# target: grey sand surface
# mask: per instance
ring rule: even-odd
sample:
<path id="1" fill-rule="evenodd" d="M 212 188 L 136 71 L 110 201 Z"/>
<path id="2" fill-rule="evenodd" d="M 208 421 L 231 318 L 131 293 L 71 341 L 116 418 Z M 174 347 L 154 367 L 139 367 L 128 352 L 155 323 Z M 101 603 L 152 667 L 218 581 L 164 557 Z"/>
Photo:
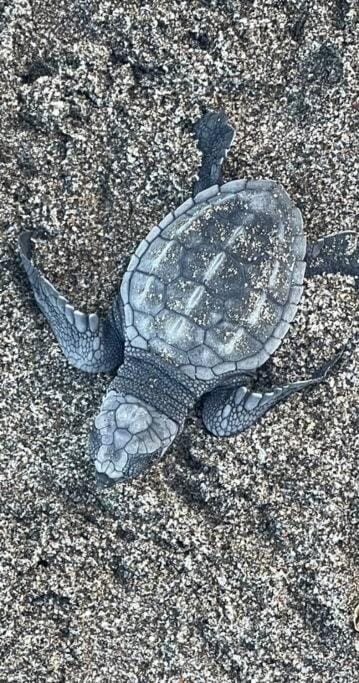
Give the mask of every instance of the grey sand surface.
<path id="1" fill-rule="evenodd" d="M 299 314 L 286 340 L 263 375 L 263 382 L 303 378 L 348 340 L 343 363 L 325 384 L 278 407 L 244 435 L 222 441 L 206 435 L 196 414 L 165 459 L 136 482 L 98 494 L 87 452 L 87 434 L 110 377 L 84 375 L 67 364 L 32 299 L 15 250 L 20 229 L 34 231 L 38 264 L 77 307 L 106 311 L 132 252 L 151 227 L 188 196 L 199 157 L 190 135 L 190 126 L 204 108 L 224 108 L 238 131 L 224 177 L 274 178 L 283 184 L 302 210 L 309 238 L 344 229 L 357 229 L 358 169 L 358 17 L 354 0 L 305 3 L 269 1 L 120 2 L 15 0 L 0 3 L 1 116 L 0 121 L 0 354 L 1 376 L 0 399 L 0 681 L 6 683 L 142 683 L 275 682 L 348 683 L 358 678 L 359 639 L 351 618 L 359 596 L 358 472 L 359 350 L 358 294 L 351 279 L 333 275 L 308 281 Z"/>

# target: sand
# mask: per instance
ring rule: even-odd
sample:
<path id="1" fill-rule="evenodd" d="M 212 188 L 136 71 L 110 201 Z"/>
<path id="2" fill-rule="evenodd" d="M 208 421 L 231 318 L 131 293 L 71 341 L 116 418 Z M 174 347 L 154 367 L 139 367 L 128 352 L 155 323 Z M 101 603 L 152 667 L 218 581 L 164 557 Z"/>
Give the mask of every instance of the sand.
<path id="1" fill-rule="evenodd" d="M 196 413 L 164 460 L 137 481 L 98 494 L 87 450 L 87 435 L 110 377 L 84 375 L 67 364 L 32 298 L 16 252 L 17 236 L 23 227 L 33 231 L 38 261 L 49 278 L 78 307 L 104 312 L 110 304 L 132 251 L 151 226 L 189 195 L 199 158 L 190 134 L 191 126 L 204 108 L 224 108 L 238 132 L 223 177 L 274 178 L 283 184 L 302 210 L 309 238 L 357 226 L 358 170 L 358 36 L 356 3 L 346 0 L 303 2 L 208 0 L 153 2 L 6 0 L 0 3 L 0 247 L 1 365 L 0 413 L 0 679 L 1 683 L 212 683 L 354 682 L 358 677 L 359 636 L 351 618 L 359 600 L 358 413 L 359 322 L 358 295 L 351 277 L 320 276 L 306 283 L 305 295 L 289 335 L 262 377 L 276 383 L 307 376 L 345 342 L 348 348 L 341 364 L 324 385 L 280 405 L 245 434 L 221 441 L 206 434 Z"/>

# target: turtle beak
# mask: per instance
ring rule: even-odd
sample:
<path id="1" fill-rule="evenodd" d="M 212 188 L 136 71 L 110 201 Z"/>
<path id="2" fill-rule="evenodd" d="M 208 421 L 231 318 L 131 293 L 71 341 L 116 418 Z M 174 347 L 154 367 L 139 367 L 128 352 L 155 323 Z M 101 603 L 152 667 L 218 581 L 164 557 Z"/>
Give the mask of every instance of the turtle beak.
<path id="1" fill-rule="evenodd" d="M 113 487 L 117 482 L 118 480 L 108 477 L 105 473 L 101 473 L 96 471 L 95 473 L 96 487 L 98 491 L 102 491 L 105 489 Z"/>

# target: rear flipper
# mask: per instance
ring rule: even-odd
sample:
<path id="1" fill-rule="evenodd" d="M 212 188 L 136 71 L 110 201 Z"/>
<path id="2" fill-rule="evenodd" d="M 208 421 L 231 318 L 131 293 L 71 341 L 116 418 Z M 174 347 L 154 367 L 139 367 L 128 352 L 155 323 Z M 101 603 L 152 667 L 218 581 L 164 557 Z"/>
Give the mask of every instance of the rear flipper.
<path id="1" fill-rule="evenodd" d="M 202 162 L 199 171 L 199 179 L 194 183 L 193 190 L 194 196 L 203 190 L 208 188 L 220 182 L 221 167 L 233 140 L 235 132 L 228 122 L 227 117 L 224 112 L 208 112 L 198 121 L 193 125 L 193 132 L 197 140 L 198 147 L 202 154 Z"/>
<path id="2" fill-rule="evenodd" d="M 306 258 L 307 264 L 306 273 L 306 277 L 328 273 L 339 273 L 359 277 L 359 235 L 352 231 L 345 231 L 326 236 L 318 240 L 315 244 L 308 244 Z"/>
<path id="3" fill-rule="evenodd" d="M 60 295 L 57 291 L 33 264 L 31 258 L 32 251 L 31 246 L 30 233 L 26 231 L 20 235 L 19 242 L 20 257 L 34 293 L 37 304 L 48 321 L 61 348 L 70 363 L 79 369 L 89 372 L 95 372 L 108 371 L 116 368 L 121 364 L 123 356 L 123 341 L 109 318 L 101 321 L 96 313 L 88 314 L 75 310 L 64 297 Z"/>
<path id="4" fill-rule="evenodd" d="M 311 379 L 300 381 L 274 388 L 270 391 L 260 392 L 254 392 L 243 386 L 235 387 L 219 387 L 204 397 L 202 411 L 203 421 L 208 431 L 217 436 L 231 436 L 247 429 L 278 403 L 295 393 L 321 382 L 325 379 L 332 368 L 340 359 L 345 349 L 344 348 L 316 371 Z"/>

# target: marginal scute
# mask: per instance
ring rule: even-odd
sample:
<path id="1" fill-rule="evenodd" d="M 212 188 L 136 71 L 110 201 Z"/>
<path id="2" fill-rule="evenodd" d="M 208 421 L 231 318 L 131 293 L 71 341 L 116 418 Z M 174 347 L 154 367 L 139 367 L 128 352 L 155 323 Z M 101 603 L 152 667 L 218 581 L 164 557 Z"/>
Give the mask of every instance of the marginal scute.
<path id="1" fill-rule="evenodd" d="M 126 331 L 129 341 L 131 341 L 138 336 L 138 330 L 132 325 L 130 326 L 128 326 Z"/>
<path id="2" fill-rule="evenodd" d="M 207 188 L 196 195 L 194 198 L 195 203 L 201 203 L 218 194 L 219 190 L 219 186 L 218 185 L 214 185 L 209 188 Z"/>
<path id="3" fill-rule="evenodd" d="M 206 345 L 202 344 L 189 351 L 188 354 L 189 359 L 193 365 L 198 366 L 212 367 L 220 363 L 220 357 L 211 349 Z"/>
<path id="4" fill-rule="evenodd" d="M 131 258 L 127 268 L 127 272 L 126 274 L 132 271 L 137 267 L 139 260 L 138 255 L 137 257 L 136 252 Z"/>
<path id="5" fill-rule="evenodd" d="M 286 304 L 283 311 L 282 317 L 284 321 L 290 322 L 294 319 L 297 309 L 297 305 L 293 304 Z"/>
<path id="6" fill-rule="evenodd" d="M 137 249 L 136 252 L 136 256 L 139 258 L 145 253 L 149 245 L 149 241 L 146 239 L 144 239 L 140 244 Z"/>
<path id="7" fill-rule="evenodd" d="M 223 193 L 237 193 L 244 189 L 247 181 L 244 179 L 240 180 L 236 180 L 230 181 L 224 184 L 220 187 L 220 192 Z"/>
<path id="8" fill-rule="evenodd" d="M 282 341 L 296 312 L 302 289 L 305 267 L 305 243 L 301 215 L 283 188 L 268 180 L 253 181 L 238 180 L 219 186 L 214 186 L 187 200 L 173 212 L 169 213 L 138 248 L 125 277 L 122 291 L 128 340 L 134 347 L 146 349 L 178 367 L 190 377 L 208 381 L 227 373 L 255 369 L 264 363 Z"/>
<path id="9" fill-rule="evenodd" d="M 149 244 L 150 243 L 161 233 L 161 230 L 159 226 L 154 226 L 150 231 L 147 236 L 146 238 Z"/>
<path id="10" fill-rule="evenodd" d="M 124 304 L 128 303 L 129 297 L 129 286 L 131 278 L 131 276 L 130 272 L 126 272 L 124 275 L 121 286 L 121 294 L 122 300 Z"/>
<path id="11" fill-rule="evenodd" d="M 289 296 L 292 286 L 292 272 L 285 267 L 281 266 L 279 270 L 276 280 L 275 286 L 269 286 L 268 290 L 272 299 L 277 303 L 283 305 L 288 301 Z"/>
<path id="12" fill-rule="evenodd" d="M 171 212 L 165 216 L 159 224 L 159 226 L 162 230 L 164 228 L 173 221 L 174 218 L 174 214 Z"/>
<path id="13" fill-rule="evenodd" d="M 235 371 L 236 369 L 236 364 L 233 362 L 223 362 L 225 363 L 221 363 L 216 366 L 214 366 L 213 371 L 216 375 L 222 375 L 226 373 L 230 373 Z"/>
<path id="14" fill-rule="evenodd" d="M 292 275 L 292 280 L 294 285 L 301 285 L 303 281 L 305 273 L 306 267 L 306 263 L 303 261 L 297 261 L 294 266 L 293 268 Z"/>
<path id="15" fill-rule="evenodd" d="M 142 336 L 138 335 L 132 339 L 132 346 L 138 348 L 145 350 L 149 349 L 148 348 L 148 343 Z"/>
<path id="16" fill-rule="evenodd" d="M 196 367 L 192 365 L 182 365 L 181 368 L 182 372 L 192 379 L 196 379 Z"/>
<path id="17" fill-rule="evenodd" d="M 270 180 L 249 180 L 246 184 L 246 189 L 249 190 L 253 190 L 258 191 L 260 192 L 274 190 L 272 189 L 276 186 L 274 182 Z"/>
<path id="18" fill-rule="evenodd" d="M 291 247 L 293 252 L 296 257 L 296 258 L 301 260 L 305 257 L 306 249 L 306 239 L 304 235 L 296 235 L 293 240 Z"/>
<path id="19" fill-rule="evenodd" d="M 184 213 L 190 209 L 191 209 L 194 204 L 193 198 L 189 198 L 174 211 L 174 216 L 176 217 Z"/>
<path id="20" fill-rule="evenodd" d="M 273 333 L 274 336 L 282 340 L 288 331 L 290 326 L 290 323 L 285 321 L 281 321 L 276 327 Z"/>
<path id="21" fill-rule="evenodd" d="M 282 342 L 282 338 L 278 338 L 274 336 L 273 335 L 265 344 L 265 349 L 268 353 L 270 356 L 277 349 Z"/>
<path id="22" fill-rule="evenodd" d="M 303 220 L 302 215 L 299 209 L 295 207 L 292 209 L 291 216 L 292 220 L 297 226 L 297 231 L 300 235 L 301 234 L 303 230 Z"/>
<path id="23" fill-rule="evenodd" d="M 126 326 L 131 326 L 133 322 L 133 310 L 132 306 L 128 303 L 125 303 L 124 308 L 125 320 Z"/>
<path id="24" fill-rule="evenodd" d="M 195 372 L 196 378 L 200 380 L 211 380 L 215 377 L 214 373 L 212 369 L 207 367 L 201 367 L 203 366 L 197 367 L 196 365 Z"/>
<path id="25" fill-rule="evenodd" d="M 251 356 L 244 358 L 237 362 L 237 368 L 241 370 L 250 370 L 255 369 L 259 367 L 265 363 L 268 359 L 270 354 L 264 349 L 259 352 Z"/>
<path id="26" fill-rule="evenodd" d="M 289 294 L 289 302 L 293 304 L 297 304 L 300 300 L 303 292 L 303 287 L 301 286 L 293 286 Z"/>

